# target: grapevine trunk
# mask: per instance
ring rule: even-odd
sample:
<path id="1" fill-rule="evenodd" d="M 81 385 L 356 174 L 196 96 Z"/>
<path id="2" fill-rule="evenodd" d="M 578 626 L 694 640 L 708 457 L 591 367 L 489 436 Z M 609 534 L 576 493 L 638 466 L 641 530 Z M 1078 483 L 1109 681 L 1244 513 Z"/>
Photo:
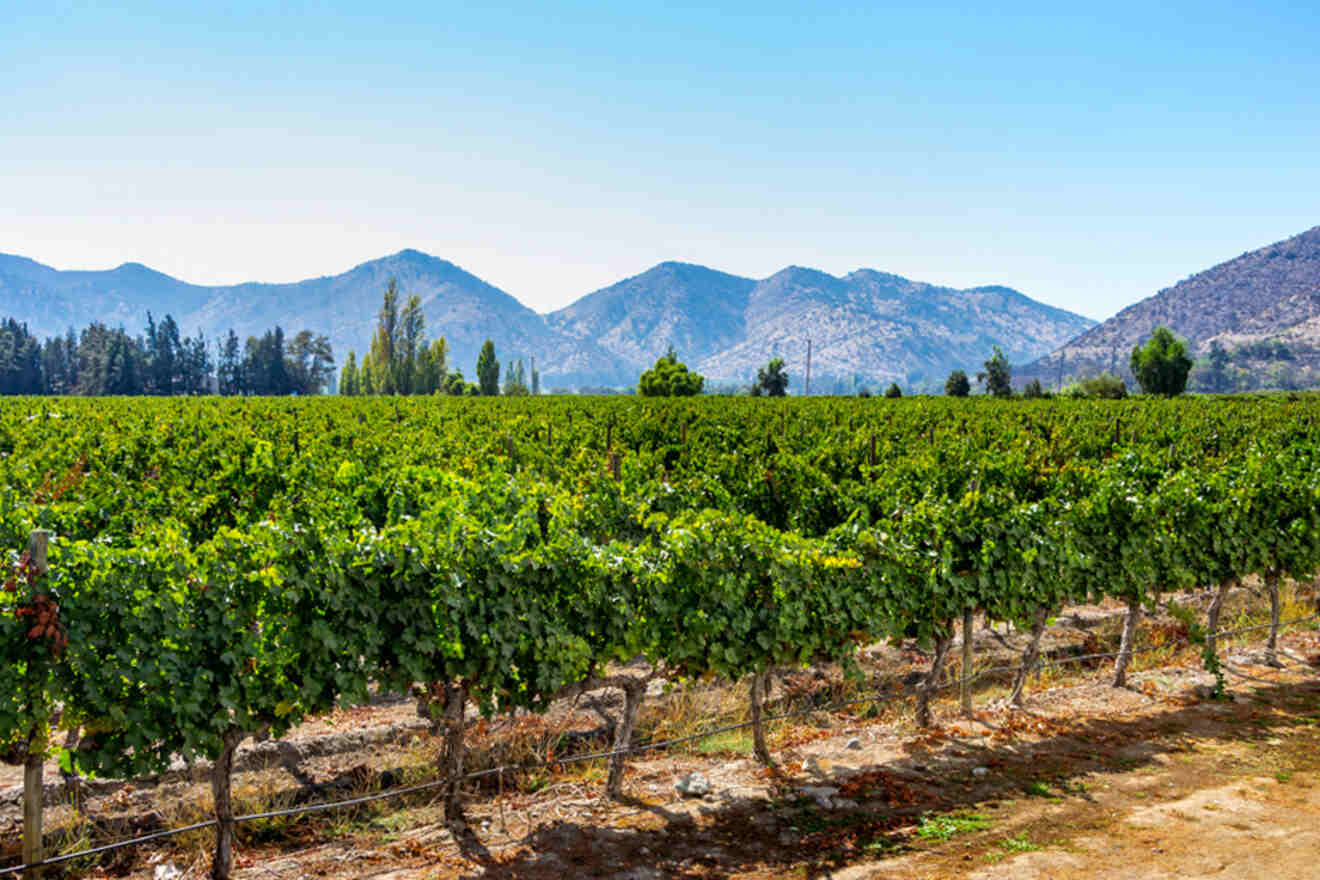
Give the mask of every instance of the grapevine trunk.
<path id="1" fill-rule="evenodd" d="M 1038 606 L 1034 614 L 1029 645 L 1024 652 L 1021 665 L 1016 675 L 1012 688 L 1009 701 L 1012 706 L 1021 706 L 1024 689 L 1028 675 L 1039 659 L 1039 651 L 1041 639 L 1045 629 L 1047 613 L 1045 606 Z"/>
<path id="2" fill-rule="evenodd" d="M 934 654 L 930 668 L 917 694 L 917 724 L 921 727 L 929 727 L 933 723 L 933 719 L 930 702 L 938 686 L 940 675 L 952 640 L 951 635 L 938 636 L 935 643 Z"/>
<path id="3" fill-rule="evenodd" d="M 624 704 L 620 721 L 616 729 L 613 747 L 614 754 L 610 757 L 609 772 L 606 790 L 609 797 L 617 800 L 623 798 L 623 783 L 626 759 L 625 750 L 630 747 L 635 724 L 645 693 L 646 682 L 642 678 L 629 681 L 624 681 L 620 683 L 624 693 Z"/>
<path id="4" fill-rule="evenodd" d="M 1115 663 L 1115 673 L 1112 687 L 1127 687 L 1127 669 L 1131 662 L 1137 626 L 1141 613 L 1141 604 L 1139 600 L 1130 599 L 1127 604 L 1127 613 L 1125 618 L 1119 653 Z"/>
<path id="5" fill-rule="evenodd" d="M 212 768 L 212 784 L 215 816 L 217 822 L 215 855 L 213 860 L 211 876 L 214 880 L 229 880 L 233 869 L 235 828 L 233 817 L 232 794 L 232 773 L 235 753 L 243 735 L 239 730 L 230 727 L 222 736 L 222 748 Z"/>

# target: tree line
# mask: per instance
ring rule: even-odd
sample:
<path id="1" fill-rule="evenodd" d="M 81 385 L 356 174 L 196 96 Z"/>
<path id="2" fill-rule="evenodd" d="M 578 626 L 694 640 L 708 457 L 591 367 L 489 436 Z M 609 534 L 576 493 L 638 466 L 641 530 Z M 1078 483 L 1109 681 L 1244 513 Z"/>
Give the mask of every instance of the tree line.
<path id="1" fill-rule="evenodd" d="M 351 349 L 339 377 L 338 392 L 344 396 L 444 394 L 454 396 L 522 396 L 540 393 L 539 374 L 534 367 L 529 372 L 521 358 L 508 362 L 502 391 L 500 383 L 500 366 L 492 340 L 486 339 L 476 362 L 477 383 L 467 382 L 461 370 L 450 370 L 448 342 L 443 335 L 427 342 L 425 321 L 420 298 L 412 294 L 401 309 L 397 281 L 391 278 L 385 291 L 369 351 L 360 361 Z"/>
<path id="2" fill-rule="evenodd" d="M 305 329 L 289 341 L 280 326 L 242 342 L 232 329 L 212 346 L 200 332 L 194 337 L 184 336 L 174 318 L 167 314 L 159 322 L 148 312 L 146 333 L 134 337 L 122 327 L 112 328 L 94 321 L 80 332 L 70 328 L 66 334 L 41 340 L 14 317 L 0 322 L 0 395 L 148 395 L 165 396 L 210 394 L 233 395 L 302 395 L 322 393 L 333 376 L 334 358 L 328 338 Z"/>

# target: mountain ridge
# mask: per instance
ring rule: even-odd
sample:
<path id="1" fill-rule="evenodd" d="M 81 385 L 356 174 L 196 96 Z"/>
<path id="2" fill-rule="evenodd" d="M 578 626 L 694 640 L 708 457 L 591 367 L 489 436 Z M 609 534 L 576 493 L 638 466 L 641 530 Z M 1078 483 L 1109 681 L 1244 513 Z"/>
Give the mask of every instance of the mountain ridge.
<path id="1" fill-rule="evenodd" d="M 107 270 L 59 270 L 19 255 L 0 254 L 0 312 L 27 322 L 34 333 L 48 337 L 95 320 L 139 332 L 148 314 L 172 314 L 185 334 L 205 333 L 211 340 L 233 328 L 243 338 L 279 324 L 290 333 L 305 328 L 329 335 L 339 364 L 352 349 L 361 357 L 369 344 L 384 287 L 394 277 L 403 295 L 421 298 L 429 336 L 445 335 L 451 347 L 451 367 L 470 372 L 484 338 L 494 339 L 501 358 L 535 358 L 544 385 L 632 385 L 643 370 L 672 345 L 682 358 L 716 382 L 748 383 L 769 357 L 784 356 L 796 378 L 803 373 L 806 339 L 813 339 L 813 376 L 858 377 L 868 382 L 942 379 L 951 368 L 974 368 L 999 344 L 1006 352 L 1040 354 L 1095 322 L 997 285 L 956 290 L 862 267 L 840 278 L 810 267 L 788 266 L 764 279 L 745 278 L 690 262 L 666 261 L 547 313 L 537 313 L 510 294 L 448 260 L 410 247 L 387 256 L 359 263 L 340 273 L 291 282 L 250 281 L 231 285 L 193 285 L 133 261 Z M 1007 307 L 1006 317 L 992 315 L 992 301 Z"/>
<path id="2" fill-rule="evenodd" d="M 1194 274 L 1126 308 L 1048 354 L 1015 369 L 1015 381 L 1041 380 L 1045 384 L 1057 384 L 1068 378 L 1083 378 L 1109 369 L 1132 382 L 1128 361 L 1132 347 L 1145 341 L 1156 326 L 1166 326 L 1187 340 L 1194 357 L 1205 357 L 1216 343 L 1230 351 L 1268 340 L 1282 342 L 1289 347 L 1298 369 L 1320 370 L 1320 225 L 1294 236 L 1247 252 Z"/>

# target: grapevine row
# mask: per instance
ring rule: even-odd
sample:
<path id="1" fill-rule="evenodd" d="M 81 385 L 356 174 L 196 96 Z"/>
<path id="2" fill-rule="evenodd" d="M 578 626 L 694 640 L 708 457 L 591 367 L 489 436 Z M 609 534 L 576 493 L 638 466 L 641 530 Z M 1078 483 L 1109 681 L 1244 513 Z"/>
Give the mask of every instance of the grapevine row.
<path id="1" fill-rule="evenodd" d="M 227 770 L 240 739 L 261 730 L 278 736 L 300 720 L 378 689 L 420 693 L 446 734 L 446 775 L 458 777 L 466 712 L 538 711 L 574 688 L 607 681 L 625 689 L 624 745 L 645 684 L 616 673 L 616 664 L 640 656 L 669 676 L 751 678 L 755 718 L 767 670 L 825 660 L 850 663 L 855 645 L 887 636 L 918 638 L 943 658 L 956 622 L 971 608 L 1039 632 L 1045 613 L 1070 601 L 1111 597 L 1129 604 L 1129 622 L 1162 591 L 1261 577 L 1275 597 L 1280 577 L 1310 578 L 1320 566 L 1320 444 L 1307 400 L 1003 406 L 814 401 L 791 407 L 725 402 L 482 407 L 483 401 L 157 402 L 144 408 L 38 401 L 0 417 L 7 502 L 0 515 L 12 546 L 33 526 L 57 531 L 44 575 L 17 559 L 0 601 L 0 752 L 44 752 L 52 725 L 82 730 L 76 765 L 107 776 L 159 773 L 177 756 L 216 761 L 217 876 L 225 876 L 233 853 Z M 446 795 L 447 812 L 461 819 L 456 785 Z M 611 768 L 610 793 L 621 791 L 622 759 Z"/>

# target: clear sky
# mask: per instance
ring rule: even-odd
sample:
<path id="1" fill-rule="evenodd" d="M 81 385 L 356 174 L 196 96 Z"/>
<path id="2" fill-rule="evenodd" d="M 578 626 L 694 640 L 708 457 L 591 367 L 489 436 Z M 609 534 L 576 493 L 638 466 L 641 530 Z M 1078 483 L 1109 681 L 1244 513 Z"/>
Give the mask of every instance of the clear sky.
<path id="1" fill-rule="evenodd" d="M 0 248 L 62 268 L 107 268 L 133 259 L 197 284 L 293 280 L 336 272 L 409 246 L 452 260 L 543 312 L 670 258 L 760 278 L 792 263 L 839 274 L 864 266 L 954 286 L 997 283 L 1099 319 L 1205 267 L 1320 224 L 1320 3 L 1108 2 L 1078 12 L 1072 3 L 902 6 L 772 2 L 719 4 L 355 2 L 18 2 L 5 5 L 0 44 Z"/>

